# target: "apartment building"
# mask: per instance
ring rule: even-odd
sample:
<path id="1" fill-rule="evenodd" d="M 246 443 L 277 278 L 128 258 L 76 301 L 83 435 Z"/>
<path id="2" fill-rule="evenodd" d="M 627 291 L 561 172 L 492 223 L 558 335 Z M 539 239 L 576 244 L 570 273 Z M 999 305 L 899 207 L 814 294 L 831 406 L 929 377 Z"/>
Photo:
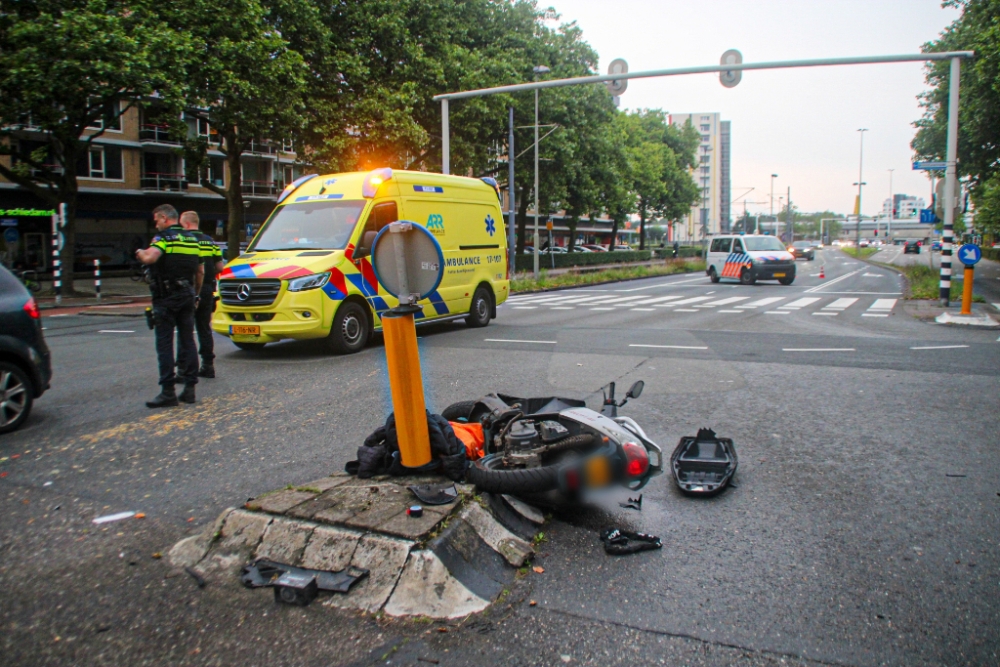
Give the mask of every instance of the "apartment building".
<path id="1" fill-rule="evenodd" d="M 196 210 L 201 218 L 203 231 L 223 241 L 228 218 L 225 198 L 201 186 L 201 179 L 187 173 L 179 142 L 169 134 L 162 112 L 152 104 L 139 108 L 134 106 L 121 115 L 114 127 L 107 127 L 78 166 L 80 192 L 77 206 L 75 248 L 78 268 L 99 257 L 106 266 L 125 265 L 137 248 L 146 246 L 154 231 L 150 210 L 161 203 L 173 204 L 179 211 Z M 50 266 L 51 212 L 45 203 L 23 187 L 0 178 L 0 249 L 6 260 L 45 270 Z M 242 191 L 246 203 L 245 221 L 251 229 L 266 220 L 284 186 L 299 175 L 291 142 L 254 141 L 242 158 Z M 221 187 L 229 181 L 228 167 L 221 152 L 209 150 L 209 165 L 200 176 Z M 45 147 L 44 134 L 29 123 L 11 139 L 30 149 Z M 210 124 L 192 115 L 185 115 L 189 136 L 204 136 L 212 145 L 216 135 Z M 0 156 L 10 166 L 10 156 Z"/>
<path id="2" fill-rule="evenodd" d="M 674 226 L 677 240 L 696 242 L 707 236 L 730 231 L 730 216 L 731 189 L 730 180 L 731 150 L 731 122 L 721 120 L 719 112 L 704 113 L 670 114 L 667 122 L 681 127 L 689 121 L 700 134 L 700 140 L 697 151 L 697 164 L 691 173 L 701 192 L 701 198 L 693 207 L 682 223 Z"/>
<path id="3" fill-rule="evenodd" d="M 904 219 L 919 218 L 919 210 L 927 208 L 925 200 L 921 198 L 904 194 L 894 194 L 892 199 L 885 199 L 883 203 L 882 217 L 889 217 L 891 210 L 893 219 Z"/>

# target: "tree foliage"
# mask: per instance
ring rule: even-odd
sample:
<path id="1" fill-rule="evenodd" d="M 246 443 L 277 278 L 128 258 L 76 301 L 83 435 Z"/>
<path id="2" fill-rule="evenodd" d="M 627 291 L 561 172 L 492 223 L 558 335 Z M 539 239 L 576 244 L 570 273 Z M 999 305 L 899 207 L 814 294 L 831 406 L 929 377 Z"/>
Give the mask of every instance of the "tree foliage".
<path id="1" fill-rule="evenodd" d="M 947 0 L 943 6 L 962 8 L 962 15 L 943 31 L 939 39 L 924 45 L 925 52 L 972 50 L 976 53 L 974 60 L 963 60 L 961 70 L 958 151 L 958 173 L 969 181 L 977 210 L 976 227 L 1000 230 L 1000 219 L 989 213 L 995 209 L 987 203 L 1000 182 L 1000 66 L 1000 0 Z M 937 61 L 928 66 L 926 79 L 931 89 L 921 95 L 920 102 L 924 109 L 924 117 L 915 123 L 917 130 L 912 146 L 918 159 L 945 159 L 949 78 L 949 61 Z"/>

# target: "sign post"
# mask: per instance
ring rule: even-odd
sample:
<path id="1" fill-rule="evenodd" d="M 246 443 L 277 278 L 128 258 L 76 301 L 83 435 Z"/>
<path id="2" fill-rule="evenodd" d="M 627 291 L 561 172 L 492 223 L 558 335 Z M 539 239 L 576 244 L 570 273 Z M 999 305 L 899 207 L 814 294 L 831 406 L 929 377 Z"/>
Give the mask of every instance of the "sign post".
<path id="1" fill-rule="evenodd" d="M 52 245 L 53 277 L 53 287 L 55 295 L 55 305 L 61 305 L 62 279 L 61 251 L 63 246 L 63 238 L 62 229 L 65 224 L 65 220 L 66 204 L 59 204 L 58 208 L 52 215 L 53 230 Z"/>
<path id="2" fill-rule="evenodd" d="M 965 244 L 958 249 L 958 259 L 963 263 L 964 267 L 963 293 L 961 315 L 971 315 L 971 306 L 973 294 L 974 270 L 975 264 L 979 262 L 982 256 L 981 249 L 977 246 L 973 244 Z"/>
<path id="3" fill-rule="evenodd" d="M 381 314 L 388 372 L 402 466 L 416 469 L 432 462 L 419 355 L 416 339 L 414 314 L 422 310 L 416 302 L 429 296 L 439 285 L 444 273 L 444 257 L 439 243 L 426 228 L 415 222 L 399 221 L 385 226 L 375 238 L 372 249 L 372 262 L 379 284 L 400 301 L 399 305 Z"/>

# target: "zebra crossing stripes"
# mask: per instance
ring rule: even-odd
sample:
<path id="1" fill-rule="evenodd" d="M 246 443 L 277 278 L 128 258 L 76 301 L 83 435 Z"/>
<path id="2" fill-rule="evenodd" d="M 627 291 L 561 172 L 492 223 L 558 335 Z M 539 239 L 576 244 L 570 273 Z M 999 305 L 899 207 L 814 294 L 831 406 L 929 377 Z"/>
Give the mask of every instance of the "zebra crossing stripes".
<path id="1" fill-rule="evenodd" d="M 892 310 L 897 300 L 898 299 L 876 299 L 866 312 L 862 313 L 862 317 L 888 317 Z"/>
<path id="2" fill-rule="evenodd" d="M 779 310 L 798 310 L 804 307 L 813 304 L 821 299 L 818 297 L 805 297 L 785 305 L 779 306 Z"/>
<path id="3" fill-rule="evenodd" d="M 752 302 L 748 304 L 742 304 L 735 307 L 738 309 L 754 309 L 776 303 L 782 301 L 785 297 L 769 297 Z"/>
<path id="4" fill-rule="evenodd" d="M 695 307 L 699 308 L 712 308 L 731 304 L 749 299 L 751 297 L 732 297 L 710 302 L 711 303 L 700 304 Z"/>
<path id="5" fill-rule="evenodd" d="M 670 307 L 677 306 L 687 305 L 711 299 L 711 297 L 705 296 L 700 297 L 695 297 L 686 299 L 669 304 Z"/>
<path id="6" fill-rule="evenodd" d="M 811 313 L 815 316 L 837 316 L 859 300 L 856 298 L 838 298 L 833 302 L 823 307 L 823 310 Z"/>

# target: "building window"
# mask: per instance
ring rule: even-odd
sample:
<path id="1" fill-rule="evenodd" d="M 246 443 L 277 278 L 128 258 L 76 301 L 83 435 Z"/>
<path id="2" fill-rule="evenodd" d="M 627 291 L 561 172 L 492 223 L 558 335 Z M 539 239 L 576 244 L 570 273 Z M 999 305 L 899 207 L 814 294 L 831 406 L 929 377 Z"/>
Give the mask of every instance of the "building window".
<path id="1" fill-rule="evenodd" d="M 294 145 L 292 139 L 283 139 L 281 143 L 281 152 L 290 153 L 294 152 Z"/>
<path id="2" fill-rule="evenodd" d="M 704 121 L 708 121 L 710 120 L 710 116 L 701 116 L 701 120 Z"/>
<path id="3" fill-rule="evenodd" d="M 708 176 L 710 172 L 710 167 L 706 166 L 702 166 L 704 167 L 701 167 L 701 173 L 706 176 Z"/>
<path id="4" fill-rule="evenodd" d="M 707 154 L 701 156 L 701 162 L 704 163 L 709 163 L 711 157 Z"/>
<path id="5" fill-rule="evenodd" d="M 107 131 L 122 132 L 121 109 L 121 102 L 117 101 L 108 104 L 104 111 L 105 117 L 113 118 L 105 127 L 104 118 L 98 119 L 93 126 L 88 126 L 88 129 L 94 129 L 99 130 L 103 129 Z"/>
<path id="6" fill-rule="evenodd" d="M 710 140 L 710 136 L 708 135 L 702 135 L 702 137 L 701 138 L 703 143 L 708 143 Z"/>
<path id="7" fill-rule="evenodd" d="M 86 153 L 82 155 L 77 165 L 77 172 L 80 178 L 123 181 L 122 149 L 114 146 L 92 146 Z"/>
<path id="8" fill-rule="evenodd" d="M 710 131 L 710 125 L 708 124 L 702 124 L 700 127 L 701 131 L 706 132 Z"/>

